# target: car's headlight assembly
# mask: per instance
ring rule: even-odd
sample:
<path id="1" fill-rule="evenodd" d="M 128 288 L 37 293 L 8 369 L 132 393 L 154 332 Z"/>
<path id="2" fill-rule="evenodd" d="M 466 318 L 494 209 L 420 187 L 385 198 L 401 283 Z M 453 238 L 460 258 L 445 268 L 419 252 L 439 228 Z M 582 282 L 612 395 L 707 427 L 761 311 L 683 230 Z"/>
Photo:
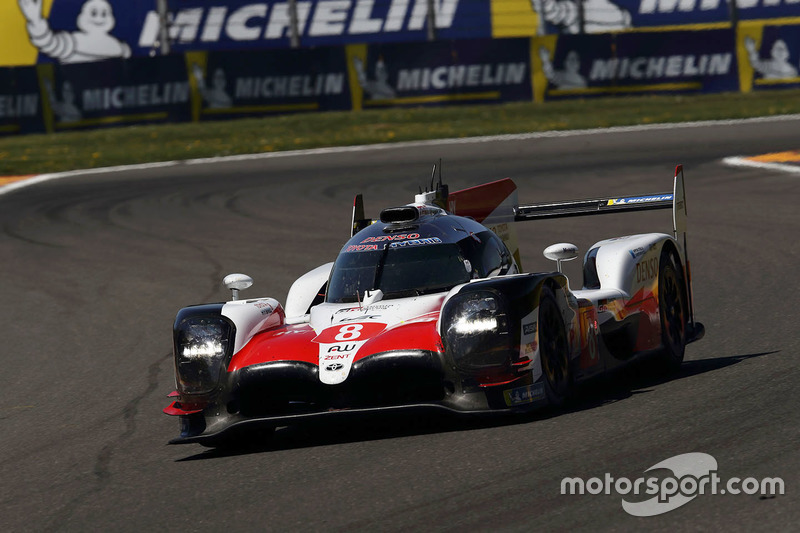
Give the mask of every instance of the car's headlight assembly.
<path id="1" fill-rule="evenodd" d="M 193 394 L 203 394 L 211 392 L 218 385 L 221 371 L 228 357 L 229 349 L 232 345 L 232 338 L 233 328 L 227 320 L 219 317 L 190 317 L 180 322 L 175 329 L 175 358 L 178 387 L 182 393 Z"/>
<path id="2" fill-rule="evenodd" d="M 504 366 L 508 363 L 512 339 L 509 330 L 509 321 L 504 297 L 498 293 L 484 290 L 457 295 L 450 299 L 445 306 L 442 317 L 443 335 L 446 348 L 458 368 L 475 371 L 487 368 Z"/>

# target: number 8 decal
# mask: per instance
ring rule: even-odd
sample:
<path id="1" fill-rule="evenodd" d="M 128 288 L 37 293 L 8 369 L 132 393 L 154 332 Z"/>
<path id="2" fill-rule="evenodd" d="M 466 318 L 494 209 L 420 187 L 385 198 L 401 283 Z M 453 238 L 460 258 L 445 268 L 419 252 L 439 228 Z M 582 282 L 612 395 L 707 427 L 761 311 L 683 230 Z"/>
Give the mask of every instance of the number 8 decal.
<path id="1" fill-rule="evenodd" d="M 352 324 L 343 326 L 339 329 L 339 333 L 333 338 L 337 341 L 343 342 L 353 340 L 359 338 L 361 335 L 361 331 L 363 328 L 363 324 Z"/>

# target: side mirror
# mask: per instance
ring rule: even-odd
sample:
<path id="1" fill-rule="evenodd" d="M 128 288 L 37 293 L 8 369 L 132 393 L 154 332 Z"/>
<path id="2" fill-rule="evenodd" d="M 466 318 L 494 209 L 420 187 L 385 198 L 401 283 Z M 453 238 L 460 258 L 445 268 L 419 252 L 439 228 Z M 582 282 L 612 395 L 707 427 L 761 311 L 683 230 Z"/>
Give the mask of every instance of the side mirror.
<path id="1" fill-rule="evenodd" d="M 560 274 L 563 270 L 561 265 L 562 261 L 571 261 L 578 257 L 578 248 L 576 245 L 569 243 L 558 243 L 547 247 L 543 253 L 546 258 L 557 262 L 557 269 Z"/>
<path id="2" fill-rule="evenodd" d="M 232 300 L 238 300 L 238 291 L 246 289 L 253 285 L 253 279 L 245 274 L 237 273 L 226 275 L 223 281 L 224 286 L 232 292 Z"/>

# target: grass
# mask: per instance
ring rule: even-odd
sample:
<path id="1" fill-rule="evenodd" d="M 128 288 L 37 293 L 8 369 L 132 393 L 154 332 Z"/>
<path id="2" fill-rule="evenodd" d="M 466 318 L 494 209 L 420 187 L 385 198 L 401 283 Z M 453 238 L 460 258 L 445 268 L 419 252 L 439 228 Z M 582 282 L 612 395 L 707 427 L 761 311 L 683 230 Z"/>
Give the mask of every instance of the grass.
<path id="1" fill-rule="evenodd" d="M 800 90 L 689 96 L 653 96 L 556 101 L 539 104 L 530 102 L 493 105 L 437 107 L 298 114 L 215 122 L 149 125 L 53 134 L 0 137 L 0 176 L 24 175 L 127 164 L 333 146 L 380 143 L 412 140 L 657 123 L 736 118 L 800 113 Z"/>

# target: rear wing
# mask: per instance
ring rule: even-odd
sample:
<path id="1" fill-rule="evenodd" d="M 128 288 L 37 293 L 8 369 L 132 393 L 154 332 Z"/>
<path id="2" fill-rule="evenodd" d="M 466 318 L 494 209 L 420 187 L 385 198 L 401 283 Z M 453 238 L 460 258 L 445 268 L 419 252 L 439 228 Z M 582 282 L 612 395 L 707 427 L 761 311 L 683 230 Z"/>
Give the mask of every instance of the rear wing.
<path id="1" fill-rule="evenodd" d="M 685 256 L 686 252 L 687 211 L 685 195 L 684 178 L 682 164 L 675 167 L 675 175 L 672 191 L 643 195 L 623 197 L 611 197 L 544 203 L 518 205 L 513 207 L 513 221 L 523 221 L 606 214 L 663 209 L 673 209 L 673 235 Z"/>

